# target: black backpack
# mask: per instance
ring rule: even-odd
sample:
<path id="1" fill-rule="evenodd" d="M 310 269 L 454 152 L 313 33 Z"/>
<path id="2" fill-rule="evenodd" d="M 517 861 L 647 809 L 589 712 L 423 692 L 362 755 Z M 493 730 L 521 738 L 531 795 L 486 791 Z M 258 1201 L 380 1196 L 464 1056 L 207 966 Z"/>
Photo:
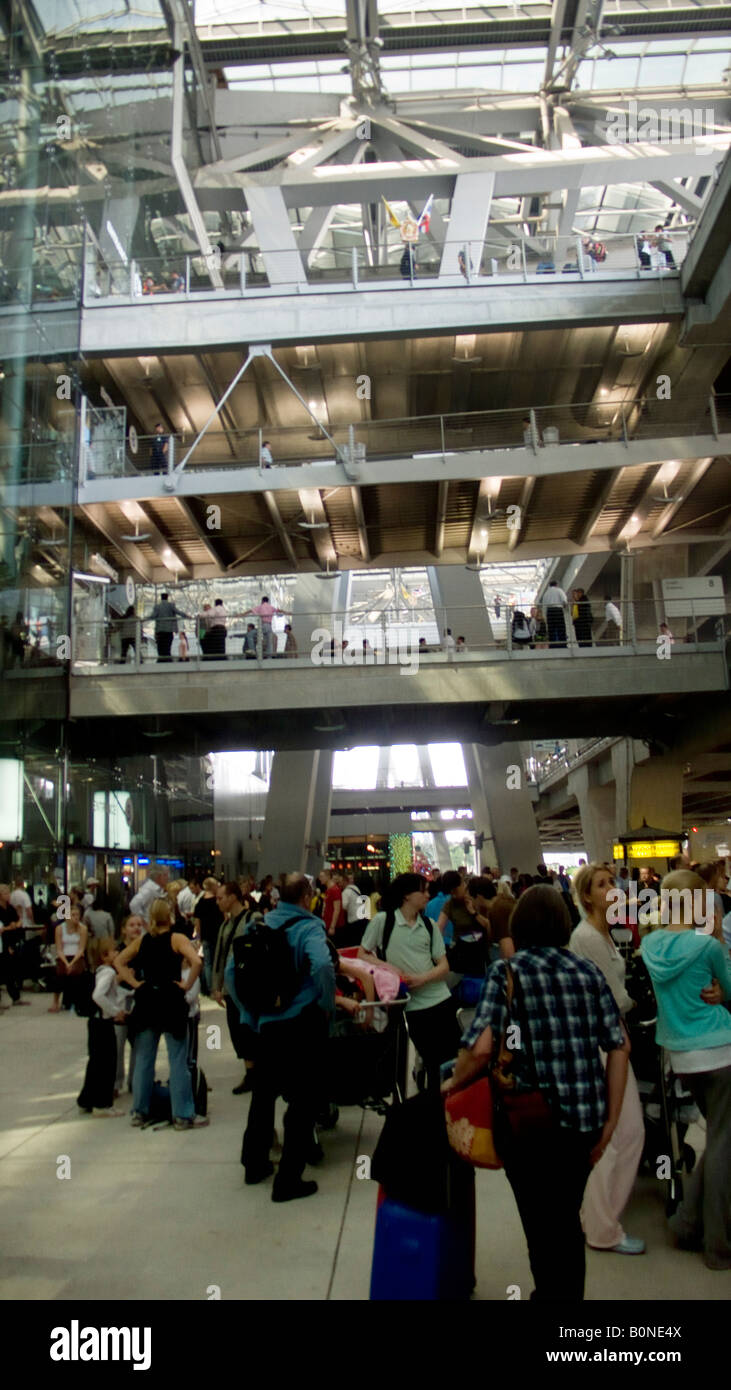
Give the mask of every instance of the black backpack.
<path id="1" fill-rule="evenodd" d="M 257 1019 L 264 1015 L 275 1016 L 284 1012 L 289 1008 L 302 987 L 302 975 L 297 969 L 294 952 L 287 936 L 287 929 L 302 919 L 296 916 L 278 927 L 271 927 L 258 915 L 248 923 L 245 932 L 234 939 L 232 948 L 235 966 L 235 992 L 239 1001 L 250 1015 Z"/>
<path id="2" fill-rule="evenodd" d="M 385 961 L 388 946 L 395 924 L 395 908 L 390 908 L 386 910 L 386 920 L 384 924 L 382 936 L 380 945 L 377 949 L 376 953 L 381 960 Z M 429 937 L 429 941 L 430 953 L 433 965 L 436 966 L 437 962 L 434 958 L 432 947 L 433 940 L 432 929 L 420 914 L 418 914 L 418 919 L 428 933 Z"/>

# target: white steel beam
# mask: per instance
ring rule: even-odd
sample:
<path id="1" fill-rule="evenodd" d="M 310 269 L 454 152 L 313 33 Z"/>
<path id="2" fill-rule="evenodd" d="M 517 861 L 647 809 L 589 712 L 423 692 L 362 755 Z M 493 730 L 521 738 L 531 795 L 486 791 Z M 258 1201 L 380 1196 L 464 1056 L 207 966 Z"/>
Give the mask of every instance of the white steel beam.
<path id="1" fill-rule="evenodd" d="M 595 526 L 601 515 L 622 472 L 621 468 L 612 469 L 601 480 L 596 498 L 585 520 L 580 527 L 576 540 L 577 545 L 581 547 L 588 541 Z"/>
<path id="2" fill-rule="evenodd" d="M 275 493 L 267 489 L 262 495 L 274 529 L 278 538 L 295 573 L 299 567 L 299 562 L 291 538 L 284 525 Z"/>
<path id="3" fill-rule="evenodd" d="M 306 276 L 282 192 L 281 188 L 273 184 L 247 187 L 247 203 L 270 285 L 296 284 L 306 282 Z"/>
<path id="4" fill-rule="evenodd" d="M 713 457 L 699 458 L 693 466 L 686 483 L 682 487 L 682 494 L 676 502 L 670 503 L 663 510 L 652 532 L 653 538 L 657 539 L 669 526 L 671 521 L 688 499 L 708 470 L 713 461 Z M 671 490 L 677 491 L 677 484 L 671 484 Z"/>
<path id="5" fill-rule="evenodd" d="M 438 483 L 437 505 L 434 522 L 434 543 L 433 552 L 436 558 L 440 558 L 443 552 L 444 544 L 444 534 L 449 487 L 448 481 L 442 480 Z"/>
<path id="6" fill-rule="evenodd" d="M 464 246 L 466 250 L 468 267 L 471 262 L 473 269 L 470 274 L 479 272 L 495 182 L 494 174 L 459 173 L 451 202 L 448 238 L 445 243 L 440 265 L 439 279 L 452 278 L 459 270 L 458 255 Z"/>
<path id="7" fill-rule="evenodd" d="M 353 485 L 350 489 L 350 494 L 357 525 L 361 555 L 362 559 L 366 564 L 370 563 L 371 556 L 360 487 Z"/>
<path id="8" fill-rule="evenodd" d="M 518 525 L 512 528 L 508 543 L 508 548 L 512 553 L 518 546 L 524 537 L 529 508 L 535 488 L 537 479 L 534 474 L 525 479 L 521 493 L 520 502 L 520 513 Z"/>

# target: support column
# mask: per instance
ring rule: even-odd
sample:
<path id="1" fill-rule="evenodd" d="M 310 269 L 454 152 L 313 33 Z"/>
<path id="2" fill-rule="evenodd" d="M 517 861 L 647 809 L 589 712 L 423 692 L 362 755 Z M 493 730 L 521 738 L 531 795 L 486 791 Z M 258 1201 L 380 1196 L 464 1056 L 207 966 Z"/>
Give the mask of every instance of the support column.
<path id="1" fill-rule="evenodd" d="M 467 648 L 492 646 L 495 641 L 479 574 L 457 565 L 446 566 L 429 566 L 427 570 L 440 641 L 443 637 L 445 628 L 451 628 L 455 640 L 460 635 L 464 636 Z"/>
<path id="2" fill-rule="evenodd" d="M 485 833 L 486 839 L 481 861 L 488 864 L 495 859 L 503 874 L 516 865 L 522 872 L 535 873 L 536 864 L 542 861 L 542 850 L 530 792 L 521 763 L 519 747 L 515 742 L 491 746 L 476 744 L 464 746 L 471 800 L 475 817 L 475 831 Z M 481 795 L 491 826 L 492 844 L 488 850 L 488 838 L 484 825 L 476 823 Z"/>
<path id="3" fill-rule="evenodd" d="M 305 283 L 307 279 L 281 188 L 273 185 L 256 187 L 250 184 L 246 190 L 246 201 L 267 273 L 270 285 Z"/>
<path id="4" fill-rule="evenodd" d="M 612 845 L 615 833 L 615 788 L 610 785 L 599 785 L 591 782 L 591 767 L 584 765 L 568 775 L 568 791 L 576 796 L 579 808 L 584 847 L 589 861 L 612 862 Z"/>
<path id="5" fill-rule="evenodd" d="M 616 797 L 615 831 L 619 834 L 641 827 L 642 823 L 668 830 L 679 831 L 683 825 L 682 804 L 683 763 L 668 756 L 651 756 L 644 744 L 628 739 L 624 739 L 612 748 L 612 767 L 615 779 Z M 665 860 L 649 860 L 659 872 L 665 872 Z"/>
<path id="6" fill-rule="evenodd" d="M 321 750 L 276 752 L 273 763 L 257 872 L 259 876 L 270 873 L 276 877 L 279 872 L 301 872 L 319 870 L 326 856 L 327 829 L 329 820 L 332 772 L 332 753 Z"/>
<path id="7" fill-rule="evenodd" d="M 625 552 L 620 555 L 620 609 L 622 616 L 622 631 L 623 641 L 630 644 L 636 640 L 636 625 L 634 605 L 634 554 L 630 552 Z"/>

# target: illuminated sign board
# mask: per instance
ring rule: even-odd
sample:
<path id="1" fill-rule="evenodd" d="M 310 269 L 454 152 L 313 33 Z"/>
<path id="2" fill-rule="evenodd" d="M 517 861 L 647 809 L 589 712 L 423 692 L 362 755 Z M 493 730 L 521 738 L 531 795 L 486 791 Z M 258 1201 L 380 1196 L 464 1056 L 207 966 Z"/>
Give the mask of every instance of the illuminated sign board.
<path id="1" fill-rule="evenodd" d="M 627 857 L 638 859 L 667 858 L 677 855 L 680 851 L 680 846 L 678 840 L 664 840 L 655 842 L 649 841 L 640 841 L 627 844 L 625 850 Z M 615 858 L 624 857 L 620 846 L 614 846 Z M 620 855 L 615 851 L 620 850 Z"/>

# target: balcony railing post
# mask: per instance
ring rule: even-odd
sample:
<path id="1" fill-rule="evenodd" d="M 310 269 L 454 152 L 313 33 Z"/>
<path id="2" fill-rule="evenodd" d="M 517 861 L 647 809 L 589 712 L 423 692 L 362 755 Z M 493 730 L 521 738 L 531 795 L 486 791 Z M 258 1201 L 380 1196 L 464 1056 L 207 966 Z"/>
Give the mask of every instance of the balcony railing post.
<path id="1" fill-rule="evenodd" d="M 245 256 L 242 250 L 239 260 L 239 279 L 240 291 L 243 296 L 246 292 L 246 269 Z"/>
<path id="2" fill-rule="evenodd" d="M 623 402 L 620 408 L 622 430 L 623 442 L 625 447 L 628 448 L 628 436 L 627 432 L 625 411 Z"/>
<path id="3" fill-rule="evenodd" d="M 190 279 L 191 259 L 190 255 L 186 255 L 185 260 L 185 292 L 186 298 L 190 298 Z"/>
<path id="4" fill-rule="evenodd" d="M 510 656 L 512 652 L 512 609 L 509 605 L 505 605 L 506 642 L 506 650 Z"/>
<path id="5" fill-rule="evenodd" d="M 351 250 L 351 278 L 354 289 L 359 289 L 359 284 L 358 254 L 357 249 L 354 245 Z"/>
<path id="6" fill-rule="evenodd" d="M 522 237 L 520 242 L 521 250 L 522 272 L 524 282 L 527 282 L 527 265 L 525 243 Z"/>
<path id="7" fill-rule="evenodd" d="M 175 447 L 175 436 L 171 434 L 168 440 L 167 469 L 168 476 L 172 475 L 174 471 Z"/>
<path id="8" fill-rule="evenodd" d="M 443 458 L 443 462 L 446 464 L 445 428 L 444 416 L 440 414 L 440 430 L 441 450 Z"/>
<path id="9" fill-rule="evenodd" d="M 532 406 L 529 413 L 530 417 L 531 437 L 532 447 L 534 454 L 537 454 L 538 448 L 538 433 L 536 416 L 534 408 Z"/>
<path id="10" fill-rule="evenodd" d="M 585 268 L 582 242 L 581 237 L 577 237 L 576 239 L 577 261 L 581 280 L 585 279 Z"/>

